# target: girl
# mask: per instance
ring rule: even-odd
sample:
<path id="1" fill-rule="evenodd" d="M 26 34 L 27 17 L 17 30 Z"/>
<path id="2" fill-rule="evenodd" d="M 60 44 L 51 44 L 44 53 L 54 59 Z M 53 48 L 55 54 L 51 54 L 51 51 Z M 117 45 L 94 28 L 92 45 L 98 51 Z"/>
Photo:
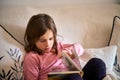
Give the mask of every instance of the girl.
<path id="1" fill-rule="evenodd" d="M 25 48 L 26 54 L 24 58 L 23 68 L 24 72 L 24 79 L 27 80 L 47 80 L 48 78 L 48 73 L 55 70 L 66 70 L 67 67 L 64 64 L 62 60 L 62 50 L 63 50 L 73 59 L 74 59 L 74 55 L 72 53 L 73 48 L 72 47 L 74 46 L 78 56 L 82 55 L 84 51 L 83 47 L 79 44 L 65 44 L 61 42 L 57 41 L 56 37 L 57 35 L 57 30 L 55 24 L 53 20 L 49 15 L 45 14 L 38 14 L 33 16 L 32 16 L 28 23 L 25 34 L 24 38 L 25 42 Z M 96 58 L 92 58 L 85 66 L 82 70 L 83 70 L 84 74 L 85 75 L 81 76 L 78 74 L 71 74 L 67 75 L 62 79 L 65 80 L 102 80 L 102 78 L 106 76 L 106 72 L 105 63 L 100 59 Z"/>

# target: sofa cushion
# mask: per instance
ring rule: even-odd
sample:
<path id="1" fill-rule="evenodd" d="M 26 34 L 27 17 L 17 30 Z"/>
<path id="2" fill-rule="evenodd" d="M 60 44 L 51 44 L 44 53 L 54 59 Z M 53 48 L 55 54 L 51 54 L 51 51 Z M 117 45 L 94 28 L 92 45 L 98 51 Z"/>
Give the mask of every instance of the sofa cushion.
<path id="1" fill-rule="evenodd" d="M 0 77 L 2 80 L 6 79 L 7 80 L 21 80 L 23 79 L 22 70 L 22 62 L 24 53 L 24 49 L 23 45 L 22 45 L 18 42 L 17 42 L 13 36 L 1 25 L 0 26 Z"/>
<path id="2" fill-rule="evenodd" d="M 112 45 L 110 46 L 98 48 L 91 48 L 85 49 L 84 53 L 81 57 L 80 55 L 80 60 L 82 63 L 82 67 L 84 67 L 84 66 L 88 61 L 89 60 L 94 57 L 100 58 L 101 59 L 105 62 L 107 70 L 108 75 L 110 71 L 111 72 L 113 68 L 114 61 L 116 54 L 117 46 L 116 45 Z"/>
<path id="3" fill-rule="evenodd" d="M 118 49 L 117 47 L 117 54 L 116 59 L 114 65 L 114 70 L 117 75 L 119 75 L 120 78 L 120 17 L 119 16 L 115 16 L 113 20 L 113 25 L 111 33 L 110 38 L 108 45 L 117 45 Z"/>

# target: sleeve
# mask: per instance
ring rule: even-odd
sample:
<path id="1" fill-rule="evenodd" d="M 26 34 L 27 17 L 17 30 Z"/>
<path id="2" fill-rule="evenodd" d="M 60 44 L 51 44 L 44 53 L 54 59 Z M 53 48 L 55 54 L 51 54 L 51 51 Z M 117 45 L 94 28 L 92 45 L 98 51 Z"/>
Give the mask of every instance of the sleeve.
<path id="1" fill-rule="evenodd" d="M 79 55 L 77 56 L 81 56 L 84 52 L 84 48 L 79 44 L 74 44 L 75 49 L 77 54 Z"/>
<path id="2" fill-rule="evenodd" d="M 24 58 L 23 66 L 23 70 L 24 78 L 26 80 L 38 80 L 39 72 L 38 61 L 36 57 L 35 58 L 35 54 L 29 54 L 31 53 L 27 54 L 26 54 Z"/>
<path id="3" fill-rule="evenodd" d="M 61 49 L 62 50 L 64 50 L 70 54 L 72 54 L 73 48 L 75 48 L 77 55 L 80 56 L 83 54 L 84 50 L 84 49 L 81 45 L 77 43 L 71 44 L 60 43 Z"/>

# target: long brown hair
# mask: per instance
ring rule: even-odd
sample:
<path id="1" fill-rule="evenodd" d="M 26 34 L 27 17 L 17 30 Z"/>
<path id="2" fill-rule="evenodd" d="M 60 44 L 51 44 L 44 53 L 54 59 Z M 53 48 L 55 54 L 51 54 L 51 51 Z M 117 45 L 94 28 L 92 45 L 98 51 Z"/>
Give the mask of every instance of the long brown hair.
<path id="1" fill-rule="evenodd" d="M 54 40 L 53 49 L 54 49 L 56 54 L 58 53 L 57 46 L 56 35 L 57 37 L 57 31 L 56 26 L 53 19 L 48 15 L 46 14 L 36 14 L 38 15 L 33 15 L 30 19 L 27 25 L 26 31 L 24 36 L 25 46 L 25 50 L 26 52 L 35 51 L 39 54 L 43 54 L 41 50 L 38 49 L 35 45 L 35 43 L 39 38 L 40 37 L 45 34 L 45 33 L 47 30 L 51 30 L 52 31 L 54 36 Z"/>

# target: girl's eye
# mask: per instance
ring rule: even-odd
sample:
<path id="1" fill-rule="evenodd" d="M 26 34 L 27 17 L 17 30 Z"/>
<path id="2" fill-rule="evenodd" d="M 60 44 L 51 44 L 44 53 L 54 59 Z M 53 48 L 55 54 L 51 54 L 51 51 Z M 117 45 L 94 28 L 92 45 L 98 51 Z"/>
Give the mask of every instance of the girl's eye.
<path id="1" fill-rule="evenodd" d="M 53 37 L 49 39 L 49 40 L 53 40 Z"/>
<path id="2" fill-rule="evenodd" d="M 45 39 L 39 39 L 40 42 L 46 42 L 47 40 Z M 48 39 L 49 40 L 51 41 L 55 38 L 52 37 Z"/>
<path id="3" fill-rule="evenodd" d="M 45 42 L 45 40 L 38 40 L 41 42 Z"/>

